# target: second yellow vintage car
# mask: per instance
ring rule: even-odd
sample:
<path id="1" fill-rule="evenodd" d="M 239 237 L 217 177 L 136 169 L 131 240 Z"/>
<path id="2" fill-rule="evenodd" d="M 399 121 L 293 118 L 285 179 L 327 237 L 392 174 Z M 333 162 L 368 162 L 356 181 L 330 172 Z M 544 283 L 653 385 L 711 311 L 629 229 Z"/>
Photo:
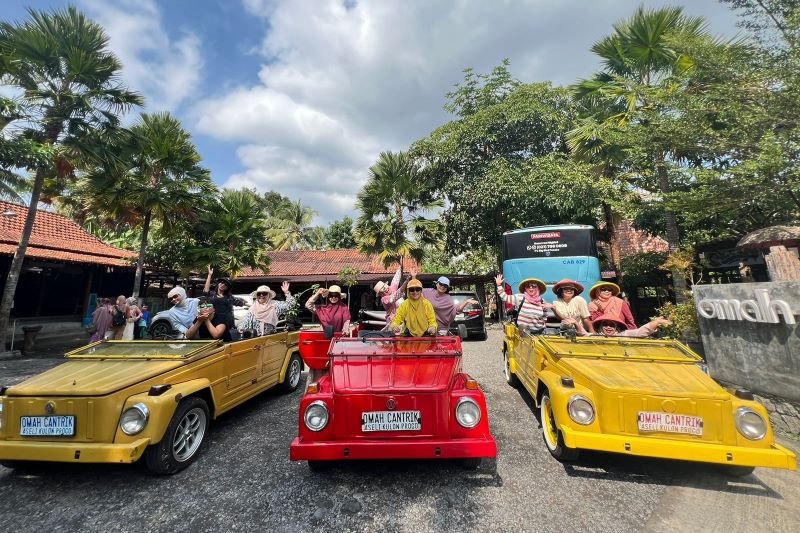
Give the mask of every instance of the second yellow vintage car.
<path id="1" fill-rule="evenodd" d="M 216 341 L 105 341 L 91 344 L 66 354 L 66 362 L 20 384 L 0 390 L 0 464 L 14 468 L 32 460 L 77 463 L 132 463 L 143 457 L 148 469 L 159 474 L 174 474 L 191 464 L 203 450 L 210 421 L 262 391 L 277 386 L 288 392 L 295 390 L 300 382 L 303 363 L 298 351 L 298 332 L 283 332 L 226 344 Z"/>
<path id="2" fill-rule="evenodd" d="M 531 336 L 507 322 L 503 350 L 506 381 L 513 386 L 524 385 L 540 410 L 544 441 L 551 454 L 560 461 L 574 460 L 582 449 L 634 455 L 722 464 L 731 474 L 748 475 L 755 466 L 796 469 L 796 455 L 775 442 L 767 412 L 747 390 L 727 391 L 701 369 L 702 358 L 677 341 L 594 336 L 572 338 L 557 336 Z"/>

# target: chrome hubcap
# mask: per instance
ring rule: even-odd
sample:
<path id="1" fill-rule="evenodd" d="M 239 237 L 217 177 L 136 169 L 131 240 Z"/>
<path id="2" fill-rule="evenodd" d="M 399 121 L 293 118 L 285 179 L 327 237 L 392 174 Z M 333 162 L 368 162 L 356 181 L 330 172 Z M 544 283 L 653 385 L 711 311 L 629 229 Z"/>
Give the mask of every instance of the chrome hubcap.
<path id="1" fill-rule="evenodd" d="M 301 374 L 301 368 L 299 360 L 293 360 L 289 370 L 290 372 L 289 378 L 289 382 L 292 387 L 295 387 L 299 382 Z"/>
<path id="2" fill-rule="evenodd" d="M 206 414 L 201 408 L 195 408 L 187 412 L 181 420 L 175 433 L 172 448 L 174 458 L 179 462 L 183 462 L 192 457 L 199 447 L 202 442 L 206 428 Z"/>

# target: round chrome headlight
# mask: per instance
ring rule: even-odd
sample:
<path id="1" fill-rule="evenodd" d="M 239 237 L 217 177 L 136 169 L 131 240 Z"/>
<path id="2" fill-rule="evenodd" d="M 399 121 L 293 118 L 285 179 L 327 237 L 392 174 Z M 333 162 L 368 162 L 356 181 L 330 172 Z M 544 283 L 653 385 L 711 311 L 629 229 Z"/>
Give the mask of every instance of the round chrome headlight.
<path id="1" fill-rule="evenodd" d="M 473 428 L 481 421 L 481 412 L 480 408 L 474 400 L 468 397 L 464 397 L 459 400 L 455 410 L 455 416 L 458 423 L 465 428 Z"/>
<path id="2" fill-rule="evenodd" d="M 764 438 L 767 432 L 767 424 L 763 417 L 753 410 L 747 407 L 741 407 L 736 410 L 735 423 L 737 430 L 746 438 L 752 440 L 760 440 Z"/>
<path id="3" fill-rule="evenodd" d="M 582 425 L 589 425 L 594 421 L 595 415 L 595 411 L 591 402 L 586 398 L 580 395 L 573 395 L 568 402 L 568 412 L 571 419 L 575 422 Z"/>
<path id="4" fill-rule="evenodd" d="M 124 412 L 120 420 L 120 427 L 125 434 L 130 435 L 135 435 L 141 432 L 145 427 L 149 419 L 149 409 L 144 403 L 136 403 Z"/>
<path id="5" fill-rule="evenodd" d="M 327 406 L 323 401 L 318 400 L 313 402 L 306 407 L 304 414 L 304 422 L 307 428 L 312 431 L 320 431 L 328 424 L 329 414 Z"/>

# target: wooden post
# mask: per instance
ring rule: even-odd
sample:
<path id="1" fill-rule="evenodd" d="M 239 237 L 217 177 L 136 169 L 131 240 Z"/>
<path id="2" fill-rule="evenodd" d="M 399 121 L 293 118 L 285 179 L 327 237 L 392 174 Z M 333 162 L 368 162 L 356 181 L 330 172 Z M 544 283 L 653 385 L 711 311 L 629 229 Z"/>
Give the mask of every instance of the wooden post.
<path id="1" fill-rule="evenodd" d="M 784 245 L 770 247 L 770 253 L 765 256 L 765 259 L 771 281 L 800 281 L 800 259 L 792 253 L 787 250 Z"/>

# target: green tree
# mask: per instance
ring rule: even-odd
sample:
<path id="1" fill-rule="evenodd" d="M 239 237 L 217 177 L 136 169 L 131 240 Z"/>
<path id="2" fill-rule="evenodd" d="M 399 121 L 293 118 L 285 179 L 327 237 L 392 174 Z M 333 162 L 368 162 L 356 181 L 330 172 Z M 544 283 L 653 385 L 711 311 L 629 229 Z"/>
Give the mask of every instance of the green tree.
<path id="1" fill-rule="evenodd" d="M 197 244 L 189 253 L 197 266 L 209 264 L 232 276 L 237 276 L 246 265 L 268 271 L 269 259 L 267 252 L 268 242 L 266 237 L 267 227 L 263 204 L 257 194 L 250 190 L 234 190 L 224 189 L 219 197 L 215 197 L 203 208 L 196 226 Z"/>
<path id="2" fill-rule="evenodd" d="M 19 136 L 46 147 L 67 147 L 79 152 L 82 136 L 94 129 L 112 129 L 118 127 L 119 115 L 132 107 L 142 104 L 142 98 L 119 83 L 121 66 L 116 56 L 108 50 L 108 38 L 100 25 L 88 19 L 73 7 L 49 12 L 29 10 L 29 19 L 18 23 L 0 22 L 0 81 L 23 91 L 27 110 L 24 122 L 19 128 Z M 39 161 L 28 168 L 34 172 L 29 207 L 17 250 L 12 261 L 0 305 L 0 346 L 5 346 L 9 316 L 45 179 L 67 174 L 72 166 L 57 148 L 54 157 L 46 162 Z"/>
<path id="3" fill-rule="evenodd" d="M 434 195 L 435 190 L 430 181 L 420 170 L 419 165 L 409 153 L 402 152 L 382 152 L 375 164 L 371 166 L 369 179 L 358 194 L 356 206 L 361 213 L 356 224 L 355 236 L 360 251 L 369 254 L 377 254 L 386 268 L 393 263 L 402 264 L 403 257 L 409 256 L 420 262 L 424 255 L 424 245 L 436 242 L 438 234 L 437 221 L 425 218 L 423 214 L 442 207 L 444 203 Z"/>
<path id="4" fill-rule="evenodd" d="M 283 202 L 276 208 L 273 216 L 269 218 L 267 236 L 274 250 L 295 250 L 312 248 L 322 240 L 323 234 L 321 228 L 309 226 L 311 222 L 318 213 L 312 209 L 302 205 L 299 199 L 295 202 Z"/>
<path id="5" fill-rule="evenodd" d="M 328 247 L 332 249 L 347 249 L 354 248 L 356 244 L 353 234 L 353 219 L 346 215 L 340 222 L 339 220 L 332 222 L 325 232 L 325 237 Z"/>

